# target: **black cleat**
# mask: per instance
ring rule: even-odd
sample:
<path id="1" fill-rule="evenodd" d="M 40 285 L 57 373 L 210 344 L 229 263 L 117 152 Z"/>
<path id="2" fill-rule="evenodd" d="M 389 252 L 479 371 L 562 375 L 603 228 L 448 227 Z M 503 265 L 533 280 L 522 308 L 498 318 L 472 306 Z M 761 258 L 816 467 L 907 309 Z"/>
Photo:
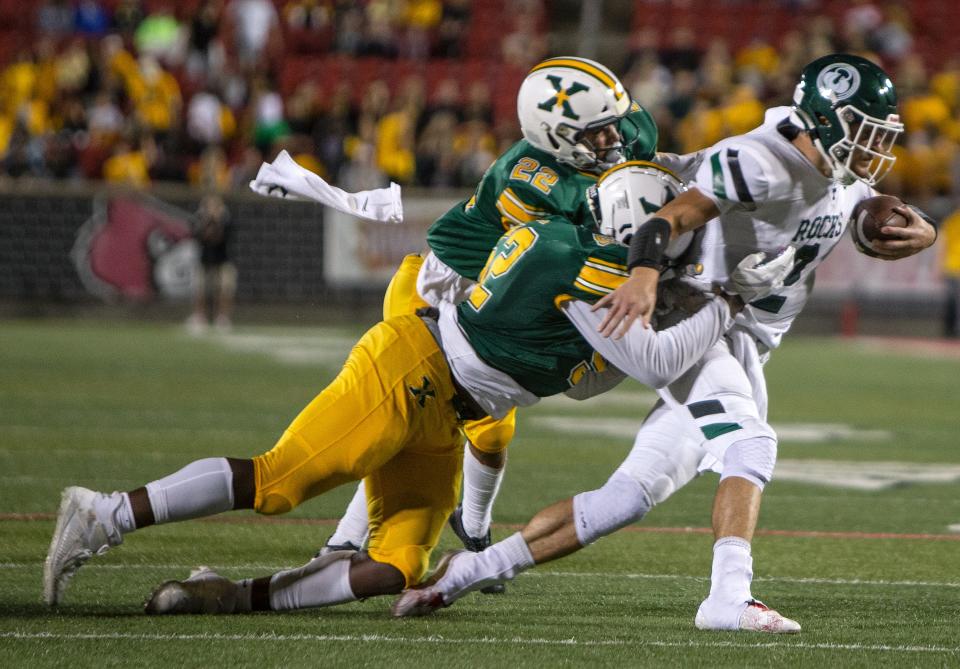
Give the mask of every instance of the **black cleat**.
<path id="1" fill-rule="evenodd" d="M 348 541 L 342 544 L 330 544 L 328 539 L 328 543 L 324 545 L 314 554 L 313 558 L 318 558 L 333 552 L 345 551 L 360 552 L 360 547 Z"/>
<path id="2" fill-rule="evenodd" d="M 492 544 L 491 533 L 489 529 L 484 537 L 479 538 L 468 535 L 463 526 L 462 519 L 462 506 L 458 506 L 450 516 L 448 521 L 451 528 L 461 541 L 466 550 L 477 553 L 481 552 L 487 548 Z M 484 594 L 505 594 L 505 583 L 497 583 L 479 590 Z"/>

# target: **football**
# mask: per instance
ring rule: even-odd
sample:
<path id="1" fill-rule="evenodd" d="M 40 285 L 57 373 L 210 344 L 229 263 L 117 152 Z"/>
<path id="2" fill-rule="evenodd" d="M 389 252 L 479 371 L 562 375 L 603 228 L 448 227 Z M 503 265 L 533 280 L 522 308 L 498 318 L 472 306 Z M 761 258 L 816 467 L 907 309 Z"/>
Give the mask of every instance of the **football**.
<path id="1" fill-rule="evenodd" d="M 872 257 L 880 257 L 871 247 L 869 243 L 875 240 L 895 239 L 880 232 L 883 226 L 902 227 L 907 225 L 907 218 L 895 211 L 893 207 L 901 207 L 906 205 L 898 198 L 890 195 L 879 195 L 861 200 L 854 208 L 849 225 L 854 243 L 858 251 Z"/>

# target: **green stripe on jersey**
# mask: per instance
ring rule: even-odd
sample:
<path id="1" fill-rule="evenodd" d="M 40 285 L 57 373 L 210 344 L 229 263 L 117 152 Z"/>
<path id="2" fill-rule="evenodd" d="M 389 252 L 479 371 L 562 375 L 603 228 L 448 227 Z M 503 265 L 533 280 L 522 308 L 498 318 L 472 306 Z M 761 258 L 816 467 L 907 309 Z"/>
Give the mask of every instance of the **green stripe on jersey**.
<path id="1" fill-rule="evenodd" d="M 703 426 L 701 430 L 708 440 L 713 439 L 727 433 L 741 429 L 743 427 L 737 423 L 715 423 Z"/>
<path id="2" fill-rule="evenodd" d="M 713 174 L 713 189 L 715 194 L 722 199 L 727 199 L 724 177 L 720 160 L 720 153 L 716 153 L 711 157 L 710 161 Z"/>

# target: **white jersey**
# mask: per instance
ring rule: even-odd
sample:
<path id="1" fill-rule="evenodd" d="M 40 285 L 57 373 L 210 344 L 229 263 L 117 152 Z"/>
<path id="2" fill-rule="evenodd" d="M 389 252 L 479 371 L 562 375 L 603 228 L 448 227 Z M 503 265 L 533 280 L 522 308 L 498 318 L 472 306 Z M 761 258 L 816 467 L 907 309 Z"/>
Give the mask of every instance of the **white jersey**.
<path id="1" fill-rule="evenodd" d="M 792 244 L 797 249 L 794 269 L 786 279 L 784 287 L 775 294 L 754 302 L 738 316 L 737 323 L 746 328 L 768 348 L 775 348 L 804 306 L 813 287 L 815 269 L 826 257 L 844 233 L 852 211 L 857 202 L 874 194 L 870 187 L 859 181 L 845 187 L 820 172 L 776 127 L 790 115 L 790 107 L 768 109 L 763 125 L 746 134 L 726 139 L 709 148 L 691 185 L 716 203 L 721 215 L 707 223 L 697 260 L 703 264 L 703 273 L 696 279 L 705 283 L 721 283 L 730 289 L 729 276 L 740 260 L 757 251 L 775 253 Z"/>

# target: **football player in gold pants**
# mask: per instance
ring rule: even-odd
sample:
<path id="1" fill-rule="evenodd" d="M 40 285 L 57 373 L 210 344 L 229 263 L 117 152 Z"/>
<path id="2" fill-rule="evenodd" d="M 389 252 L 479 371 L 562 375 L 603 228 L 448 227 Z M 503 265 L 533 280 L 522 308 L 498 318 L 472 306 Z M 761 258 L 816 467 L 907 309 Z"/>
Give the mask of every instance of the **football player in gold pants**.
<path id="1" fill-rule="evenodd" d="M 458 509 L 450 519 L 451 525 L 466 547 L 475 551 L 484 549 L 490 542 L 490 511 L 501 481 L 506 460 L 506 449 L 515 432 L 516 412 L 513 408 L 501 420 L 487 416 L 478 420 L 465 420 L 461 428 L 467 439 L 463 462 L 464 475 L 463 510 Z M 383 320 L 397 316 L 414 313 L 418 309 L 431 306 L 417 293 L 417 278 L 424 261 L 422 255 L 407 255 L 386 288 L 383 306 Z M 368 531 L 367 507 L 364 485 L 362 481 L 336 529 L 318 555 L 338 550 L 358 550 L 364 546 Z M 504 591 L 504 584 L 496 584 L 483 592 L 499 593 Z M 481 527 L 477 523 L 478 516 L 486 521 Z"/>
<path id="2" fill-rule="evenodd" d="M 419 316 L 410 313 L 377 324 L 355 345 L 338 377 L 299 413 L 271 450 L 251 459 L 211 458 L 195 461 L 174 474 L 127 493 L 102 494 L 74 486 L 65 490 L 57 528 L 45 568 L 45 599 L 52 605 L 60 602 L 68 580 L 88 558 L 122 542 L 122 535 L 150 525 L 206 516 L 233 509 L 250 509 L 268 515 L 284 513 L 311 498 L 352 480 L 365 479 L 371 536 L 367 553 L 332 552 L 297 569 L 235 583 L 204 570 L 191 578 L 206 582 L 205 588 L 222 588 L 215 613 L 265 609 L 279 610 L 335 604 L 378 594 L 396 593 L 422 579 L 443 526 L 458 501 L 463 441 L 460 414 L 479 416 L 479 408 L 459 399 L 445 358 L 430 330 Z M 164 597 L 151 600 L 152 608 L 166 612 L 177 609 L 178 588 L 160 588 Z M 74 517 L 85 514 L 90 519 L 74 532 Z"/>

